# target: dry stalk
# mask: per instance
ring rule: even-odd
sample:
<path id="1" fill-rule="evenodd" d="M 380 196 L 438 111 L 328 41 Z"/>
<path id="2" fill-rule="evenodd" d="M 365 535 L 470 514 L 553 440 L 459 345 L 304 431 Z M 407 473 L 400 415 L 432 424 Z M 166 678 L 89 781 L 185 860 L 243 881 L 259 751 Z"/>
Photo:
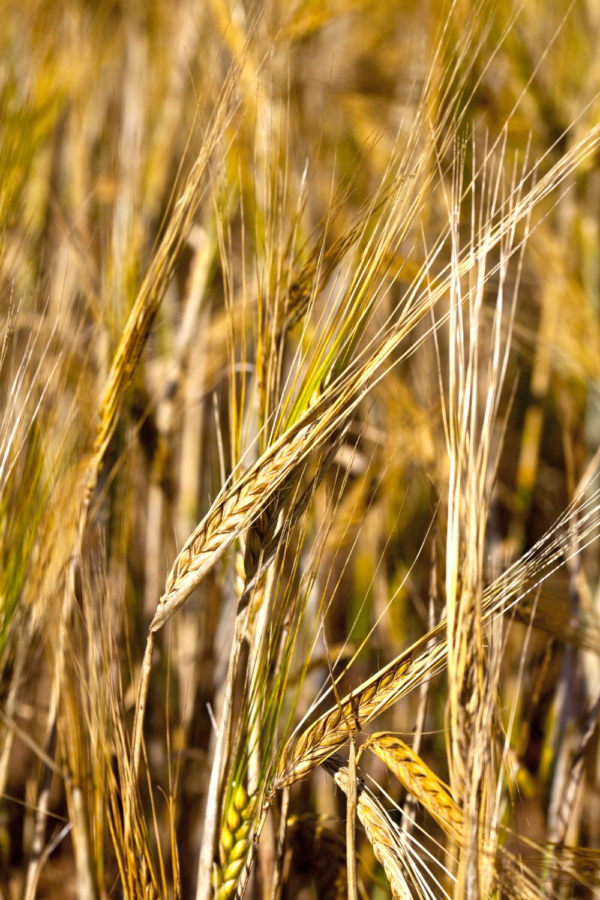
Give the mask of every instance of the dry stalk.
<path id="1" fill-rule="evenodd" d="M 237 676 L 242 645 L 247 634 L 249 617 L 255 602 L 260 605 L 263 615 L 259 617 L 259 628 L 254 636 L 256 640 L 251 646 L 250 659 L 255 683 L 258 672 L 256 657 L 266 629 L 268 618 L 265 614 L 270 607 L 276 583 L 275 567 L 270 570 L 265 587 L 257 586 L 249 605 L 245 605 L 240 601 L 244 594 L 242 584 L 238 604 L 234 636 L 230 655 L 222 714 L 217 741 L 215 748 L 208 792 L 203 836 L 197 880 L 196 897 L 209 898 L 216 836 L 218 827 L 220 799 L 227 765 L 230 755 L 235 759 L 237 748 L 230 754 L 233 690 Z M 226 862 L 221 854 L 221 874 L 217 876 L 218 889 L 224 893 L 220 900 L 234 892 L 239 875 L 244 866 L 249 845 L 238 843 L 235 859 Z M 256 794 L 259 789 L 256 760 L 250 757 L 249 788 L 253 795 L 253 802 L 256 807 Z M 243 786 L 239 785 L 234 797 L 240 801 Z M 221 846 L 226 849 L 230 840 L 226 837 Z M 261 564 L 259 555 L 257 567 Z M 228 813 L 224 815 L 226 823 Z"/>
<path id="2" fill-rule="evenodd" d="M 270 900 L 281 900 L 281 896 L 283 887 L 284 873 L 285 852 L 288 822 L 288 817 L 290 794 L 289 788 L 285 788 L 282 792 L 279 827 L 277 837 L 276 854 L 270 893 Z"/>
<path id="3" fill-rule="evenodd" d="M 210 893 L 211 878 L 219 816 L 220 799 L 223 779 L 227 762 L 231 728 L 231 718 L 233 703 L 233 694 L 240 654 L 246 629 L 247 610 L 236 617 L 235 630 L 230 653 L 220 726 L 215 747 L 206 801 L 203 836 L 200 855 L 196 894 L 198 898 L 208 897 Z M 134 765 L 138 761 L 134 755 Z"/>
<path id="4" fill-rule="evenodd" d="M 413 749 L 415 753 L 419 755 L 424 727 L 428 700 L 431 684 L 429 680 L 424 680 L 419 688 L 419 700 L 416 725 L 414 731 Z M 430 632 L 435 628 L 435 612 L 437 596 L 437 525 L 436 521 L 433 535 L 429 595 L 429 616 L 428 623 Z M 411 793 L 409 793 L 404 804 L 401 824 L 402 828 L 408 835 L 412 834 L 414 814 L 417 802 Z M 430 645 L 433 646 L 433 640 Z"/>
<path id="5" fill-rule="evenodd" d="M 322 637 L 326 652 L 330 676 L 338 710 L 344 722 L 350 745 L 350 751 L 348 763 L 346 825 L 346 842 L 348 889 L 348 900 L 357 900 L 356 851 L 355 821 L 357 806 L 357 757 L 352 728 L 345 713 L 333 673 L 330 652 L 325 629 L 323 624 Z"/>
<path id="6" fill-rule="evenodd" d="M 254 633 L 250 651 L 249 669 L 252 673 L 255 687 L 258 672 L 257 658 L 267 624 L 268 615 L 276 583 L 275 567 L 270 570 L 266 585 L 256 588 L 249 606 L 244 606 L 239 599 L 235 628 L 235 632 L 227 678 L 227 690 L 214 757 L 210 783 L 197 884 L 197 897 L 208 897 L 210 889 L 210 878 L 213 861 L 215 837 L 218 825 L 218 807 L 229 756 L 235 760 L 237 753 L 237 746 L 229 753 L 229 737 L 231 732 L 232 692 L 237 675 L 241 648 L 248 631 L 249 616 L 255 604 L 260 606 L 258 626 Z M 238 786 L 230 803 L 229 810 L 225 811 L 220 847 L 220 866 L 217 870 L 216 879 L 219 900 L 224 900 L 234 892 L 250 846 L 245 831 L 246 823 L 249 829 L 254 816 L 257 794 L 259 790 L 259 765 L 256 756 L 259 751 L 259 737 L 254 726 L 252 738 L 256 745 L 250 755 L 248 773 L 248 786 L 253 800 L 243 803 L 247 793 L 242 784 Z M 244 830 L 243 836 L 232 845 L 227 832 L 231 830 L 236 808 L 239 814 L 244 813 L 239 827 Z M 228 855 L 230 847 L 234 857 Z M 243 582 L 240 592 L 243 597 Z"/>
<path id="7" fill-rule="evenodd" d="M 600 708 L 600 690 L 596 694 L 588 709 L 583 729 L 570 761 L 569 771 L 566 776 L 557 815 L 557 821 L 553 823 L 554 827 L 550 839 L 553 846 L 551 854 L 551 862 L 546 885 L 550 890 L 554 890 L 554 882 L 560 869 L 559 860 L 566 836 L 567 830 L 579 791 L 584 772 L 585 752 L 596 730 Z"/>

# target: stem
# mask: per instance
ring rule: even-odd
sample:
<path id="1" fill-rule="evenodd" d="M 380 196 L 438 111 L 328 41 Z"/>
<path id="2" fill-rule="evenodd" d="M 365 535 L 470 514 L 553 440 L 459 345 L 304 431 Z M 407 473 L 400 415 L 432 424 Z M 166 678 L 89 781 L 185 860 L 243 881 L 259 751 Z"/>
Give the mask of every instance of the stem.
<path id="1" fill-rule="evenodd" d="M 271 887 L 270 900 L 280 900 L 283 886 L 282 879 L 285 845 L 287 830 L 287 823 L 290 795 L 290 787 L 285 787 L 282 791 L 280 818 L 277 840 L 277 845 L 276 856 Z"/>
<path id="2" fill-rule="evenodd" d="M 348 900 L 357 900 L 356 846 L 355 837 L 355 826 L 357 803 L 356 754 L 355 742 L 351 737 L 348 772 L 347 811 L 346 832 L 347 858 Z"/>
<path id="3" fill-rule="evenodd" d="M 145 652 L 142 664 L 140 683 L 133 730 L 132 748 L 133 766 L 132 789 L 133 790 L 138 778 L 145 712 L 148 694 L 154 644 L 154 632 L 149 629 Z"/>
<path id="4" fill-rule="evenodd" d="M 236 679 L 241 648 L 243 641 L 247 611 L 245 610 L 236 617 L 235 633 L 231 649 L 221 721 L 215 749 L 207 799 L 203 834 L 197 878 L 196 900 L 211 900 L 211 880 L 215 846 L 217 825 L 219 817 L 219 799 L 223 777 L 227 761 L 227 746 L 230 730 L 234 684 Z"/>

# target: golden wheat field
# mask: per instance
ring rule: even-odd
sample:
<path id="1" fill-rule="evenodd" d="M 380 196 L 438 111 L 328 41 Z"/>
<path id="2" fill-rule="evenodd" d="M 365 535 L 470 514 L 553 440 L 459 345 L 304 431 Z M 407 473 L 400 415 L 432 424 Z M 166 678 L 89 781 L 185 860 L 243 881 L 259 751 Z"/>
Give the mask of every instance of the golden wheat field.
<path id="1" fill-rule="evenodd" d="M 577 0 L 0 0 L 0 896 L 8 900 L 243 900 L 562 900 L 600 895 L 600 1 Z"/>

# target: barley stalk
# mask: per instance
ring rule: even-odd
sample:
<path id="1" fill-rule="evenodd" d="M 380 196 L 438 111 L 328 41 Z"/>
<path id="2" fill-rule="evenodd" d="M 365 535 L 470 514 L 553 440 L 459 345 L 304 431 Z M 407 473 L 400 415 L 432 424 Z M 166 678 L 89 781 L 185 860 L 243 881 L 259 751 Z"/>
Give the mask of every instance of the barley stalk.
<path id="1" fill-rule="evenodd" d="M 270 452 L 220 498 L 214 503 L 210 512 L 185 544 L 176 561 L 167 580 L 165 591 L 150 626 L 151 632 L 156 632 L 182 604 L 211 568 L 220 560 L 236 537 L 246 529 L 275 497 L 296 468 L 300 460 L 310 452 L 310 438 L 315 426 L 309 424 L 292 435 L 276 449 L 280 452 Z"/>
<path id="2" fill-rule="evenodd" d="M 386 375 L 385 364 L 403 339 L 447 290 L 448 284 L 443 278 L 432 291 L 423 291 L 421 286 L 428 270 L 426 266 L 409 293 L 399 318 L 369 351 L 366 361 L 357 360 L 349 366 L 347 371 L 328 384 L 314 404 L 309 406 L 241 479 L 222 493 L 204 519 L 190 537 L 176 560 L 166 583 L 166 588 L 150 626 L 140 682 L 133 733 L 134 765 L 138 770 L 142 731 L 150 673 L 154 635 L 185 601 L 211 568 L 222 558 L 235 538 L 246 529 L 312 452 L 317 451 L 348 418 L 365 394 Z M 450 275 L 460 278 L 469 272 L 529 214 L 532 208 L 553 190 L 572 170 L 575 165 L 593 152 L 600 142 L 600 126 L 593 129 L 524 195 L 519 190 L 512 194 L 502 210 L 500 221 L 464 252 Z M 370 261 L 362 290 L 365 295 L 376 292 L 376 284 L 383 258 Z M 389 681 L 385 676 L 381 687 L 391 703 L 401 694 L 395 690 L 387 691 Z M 377 705 L 367 713 L 367 721 L 382 707 Z M 403 356 L 417 349 L 417 341 Z M 279 776 L 278 786 L 285 784 Z M 330 749 L 340 745 L 338 740 Z"/>
<path id="3" fill-rule="evenodd" d="M 7 302 L 0 321 L 14 337 L 0 347 L 0 725 L 0 845 L 10 847 L 10 872 L 0 863 L 0 895 L 19 885 L 26 900 L 60 878 L 89 900 L 120 893 L 124 900 L 193 897 L 204 900 L 240 900 L 257 859 L 251 900 L 275 900 L 312 890 L 325 900 L 377 899 L 377 878 L 361 883 L 351 871 L 362 847 L 381 862 L 395 897 L 527 900 L 576 892 L 587 897 L 599 883 L 600 854 L 562 844 L 573 834 L 584 845 L 595 829 L 585 802 L 599 703 L 596 660 L 568 650 L 563 680 L 551 662 L 567 643 L 599 652 L 600 638 L 594 607 L 600 491 L 574 489 L 586 460 L 599 472 L 597 392 L 600 375 L 596 207 L 600 136 L 593 36 L 600 26 L 597 4 L 583 2 L 540 16 L 528 0 L 515 29 L 510 4 L 463 2 L 378 11 L 375 4 L 262 3 L 221 0 L 47 4 L 29 0 L 7 6 L 7 28 L 0 28 L 0 279 Z M 419 628 L 412 610 L 388 606 L 408 559 L 412 584 L 424 586 L 424 548 L 416 534 L 427 504 L 415 467 L 431 480 L 448 521 L 435 544 L 446 547 L 432 581 L 443 586 L 447 618 L 406 651 L 401 636 Z M 393 733 L 365 734 L 399 716 L 423 724 L 427 691 L 435 697 L 430 725 L 439 734 L 444 701 L 449 787 Z M 287 840 L 288 813 L 327 808 L 314 767 L 322 764 L 346 794 L 346 840 L 318 829 L 310 845 Z M 326 660 L 313 658 L 319 621 L 331 612 L 345 672 L 383 655 L 344 699 L 316 673 Z M 403 811 L 358 772 L 354 741 L 360 731 L 372 766 L 395 774 L 410 796 Z M 539 675 L 535 647 L 521 646 L 493 619 L 511 609 L 553 637 Z M 544 731 L 548 748 L 568 717 L 573 727 L 557 757 L 530 779 L 526 737 Z M 540 846 L 500 823 L 523 822 L 512 786 L 523 787 L 530 811 L 547 830 Z M 442 829 L 451 870 L 439 885 L 426 860 Z M 143 718 L 156 641 L 161 656 L 145 755 Z M 535 547 L 527 543 L 565 495 L 574 501 Z M 536 679 L 540 697 L 558 686 L 559 716 L 544 719 L 545 704 L 527 702 Z M 155 635 L 200 584 L 188 614 L 161 639 Z M 517 369 L 524 370 L 531 390 L 503 391 Z M 426 841 L 403 823 L 418 803 Z M 519 731 L 519 778 L 504 769 Z M 365 605 L 350 634 L 340 633 L 363 594 Z M 138 630 L 150 626 L 140 680 Z M 586 696 L 596 697 L 584 723 L 573 708 Z M 568 585 L 557 570 L 581 553 Z M 55 776 L 65 784 L 66 810 L 51 788 Z M 483 115 L 490 132 L 462 136 Z M 202 323 L 193 328 L 200 287 L 205 297 Z M 35 796 L 30 760 L 44 766 Z M 374 626 L 358 648 L 356 635 L 370 617 Z M 515 414 L 526 421 L 522 441 L 514 434 Z M 216 429 L 204 413 L 213 397 Z M 350 742 L 350 761 L 334 756 Z M 173 571 L 157 583 L 168 556 Z"/>
<path id="4" fill-rule="evenodd" d="M 448 622 L 445 618 L 436 627 L 343 700 L 345 713 L 355 734 L 424 679 L 442 670 L 446 664 L 447 642 L 444 635 Z M 532 590 L 531 583 L 538 584 L 560 565 L 568 549 L 568 538 L 559 530 L 566 514 L 547 533 L 525 559 L 516 563 L 508 572 L 503 574 L 484 590 L 482 600 L 483 619 L 488 622 L 497 614 L 511 608 L 510 600 L 521 593 L 526 595 Z M 305 776 L 346 743 L 347 732 L 338 708 L 334 706 L 303 732 L 299 737 L 291 736 L 283 747 L 271 787 L 274 791 Z M 598 508 L 596 492 L 590 500 L 578 501 L 585 510 L 586 534 L 592 532 L 596 526 Z M 533 582 L 536 575 L 540 581 Z"/>

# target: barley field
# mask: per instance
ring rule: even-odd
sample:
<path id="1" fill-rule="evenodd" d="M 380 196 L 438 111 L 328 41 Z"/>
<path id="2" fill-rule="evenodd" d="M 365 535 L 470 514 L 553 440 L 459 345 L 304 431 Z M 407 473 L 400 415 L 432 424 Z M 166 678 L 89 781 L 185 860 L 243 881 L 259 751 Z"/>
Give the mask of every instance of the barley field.
<path id="1" fill-rule="evenodd" d="M 0 896 L 6 900 L 243 900 L 526 900 L 600 897 L 600 4 L 596 0 L 0 0 Z"/>

